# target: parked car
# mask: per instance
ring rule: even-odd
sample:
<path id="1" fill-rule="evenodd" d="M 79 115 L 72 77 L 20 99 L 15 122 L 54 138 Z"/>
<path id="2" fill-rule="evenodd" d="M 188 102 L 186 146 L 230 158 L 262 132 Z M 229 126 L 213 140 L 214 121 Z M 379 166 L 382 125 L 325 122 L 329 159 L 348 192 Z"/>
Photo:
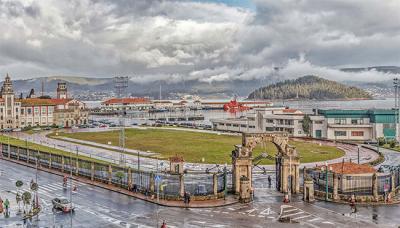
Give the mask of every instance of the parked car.
<path id="1" fill-rule="evenodd" d="M 53 208 L 55 209 L 62 210 L 64 212 L 69 212 L 74 211 L 74 207 L 70 201 L 67 198 L 61 197 L 57 198 L 55 198 L 52 200 Z"/>
<path id="2" fill-rule="evenodd" d="M 15 132 L 19 132 L 23 130 L 20 128 L 16 128 L 12 130 Z"/>

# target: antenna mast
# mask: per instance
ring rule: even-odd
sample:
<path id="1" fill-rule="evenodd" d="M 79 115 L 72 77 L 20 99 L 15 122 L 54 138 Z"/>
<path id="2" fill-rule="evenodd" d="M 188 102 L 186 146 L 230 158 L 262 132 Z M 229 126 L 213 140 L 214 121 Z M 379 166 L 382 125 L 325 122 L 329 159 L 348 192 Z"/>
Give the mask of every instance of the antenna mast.
<path id="1" fill-rule="evenodd" d="M 124 107 L 119 114 L 119 121 L 121 128 L 120 127 L 119 140 L 119 146 L 121 149 L 119 162 L 121 166 L 126 164 L 126 158 L 124 153 L 125 149 L 125 119 L 126 111 Z M 125 98 L 126 96 L 126 91 L 128 87 L 128 77 L 115 77 L 114 80 L 114 86 L 116 93 L 117 98 Z"/>

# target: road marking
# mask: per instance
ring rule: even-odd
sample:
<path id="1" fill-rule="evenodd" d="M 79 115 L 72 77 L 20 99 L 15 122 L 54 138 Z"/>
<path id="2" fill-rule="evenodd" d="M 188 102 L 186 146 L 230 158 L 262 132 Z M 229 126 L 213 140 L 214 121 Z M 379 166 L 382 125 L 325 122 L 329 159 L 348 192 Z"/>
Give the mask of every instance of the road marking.
<path id="1" fill-rule="evenodd" d="M 290 219 L 292 220 L 296 220 L 306 218 L 312 216 L 310 213 L 309 215 L 305 215 L 300 217 Z"/>
<path id="2" fill-rule="evenodd" d="M 245 211 L 249 214 L 250 214 L 258 209 L 252 209 L 247 211 Z"/>
<path id="3" fill-rule="evenodd" d="M 308 220 L 308 222 L 312 222 L 317 221 L 322 219 L 318 217 L 315 218 L 310 220 Z"/>
<path id="4" fill-rule="evenodd" d="M 296 209 L 284 210 L 283 213 L 286 212 L 290 212 L 295 211 L 300 209 L 294 208 Z"/>
<path id="5" fill-rule="evenodd" d="M 305 213 L 302 211 L 292 214 L 289 214 L 281 216 L 279 217 L 281 218 L 290 217 L 296 215 Z"/>

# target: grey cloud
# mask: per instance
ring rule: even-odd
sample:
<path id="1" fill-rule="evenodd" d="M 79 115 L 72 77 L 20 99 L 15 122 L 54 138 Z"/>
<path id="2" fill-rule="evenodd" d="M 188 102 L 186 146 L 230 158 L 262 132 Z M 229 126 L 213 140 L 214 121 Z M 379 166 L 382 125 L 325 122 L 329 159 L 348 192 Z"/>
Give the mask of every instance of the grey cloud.
<path id="1" fill-rule="evenodd" d="M 343 74 L 335 69 L 346 66 L 399 65 L 400 50 L 400 1 L 356 0 L 331 0 L 327 1 L 311 0 L 291 0 L 273 1 L 255 0 L 256 11 L 208 2 L 153 0 L 84 0 L 56 1 L 44 0 L 27 3 L 19 0 L 10 2 L 0 1 L 0 71 L 15 74 L 20 77 L 41 76 L 56 74 L 88 75 L 106 77 L 117 75 L 131 75 L 136 81 L 176 80 L 197 80 L 208 82 L 230 80 L 249 80 L 275 77 L 278 73 L 274 71 L 274 67 L 282 67 L 279 77 L 293 77 L 297 75 L 317 73 L 332 79 L 345 80 L 349 77 L 362 79 L 362 75 L 372 79 L 373 75 L 387 78 L 393 75 L 382 75 L 376 72 L 366 72 L 361 75 Z M 297 58 L 301 53 L 305 54 L 307 60 Z"/>

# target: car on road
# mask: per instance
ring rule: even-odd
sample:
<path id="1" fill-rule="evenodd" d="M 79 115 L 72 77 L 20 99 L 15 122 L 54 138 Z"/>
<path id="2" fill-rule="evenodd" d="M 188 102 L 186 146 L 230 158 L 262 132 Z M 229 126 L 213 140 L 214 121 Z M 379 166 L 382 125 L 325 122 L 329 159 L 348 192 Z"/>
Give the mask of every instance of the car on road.
<path id="1" fill-rule="evenodd" d="M 16 128 L 12 130 L 15 132 L 19 132 L 23 130 L 20 128 Z"/>
<path id="2" fill-rule="evenodd" d="M 64 212 L 69 212 L 74 211 L 74 207 L 70 201 L 67 198 L 63 197 L 58 197 L 60 198 L 55 198 L 52 200 L 53 208 L 55 209 L 62 210 Z"/>

